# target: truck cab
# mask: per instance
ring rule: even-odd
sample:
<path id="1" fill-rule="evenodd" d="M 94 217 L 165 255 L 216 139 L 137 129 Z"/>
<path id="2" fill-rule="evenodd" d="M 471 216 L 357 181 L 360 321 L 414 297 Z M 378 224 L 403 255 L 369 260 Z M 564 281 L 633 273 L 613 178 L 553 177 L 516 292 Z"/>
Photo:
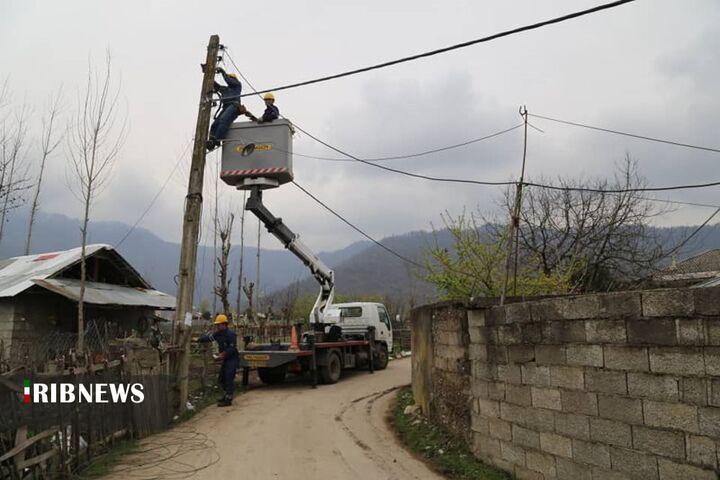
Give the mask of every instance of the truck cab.
<path id="1" fill-rule="evenodd" d="M 384 348 L 385 355 L 391 353 L 393 348 L 393 335 L 391 321 L 386 308 L 382 303 L 360 302 L 330 304 L 324 312 L 325 323 L 335 324 L 341 327 L 344 336 L 350 336 L 354 334 L 363 335 L 370 326 L 375 328 L 375 340 L 379 350 Z"/>

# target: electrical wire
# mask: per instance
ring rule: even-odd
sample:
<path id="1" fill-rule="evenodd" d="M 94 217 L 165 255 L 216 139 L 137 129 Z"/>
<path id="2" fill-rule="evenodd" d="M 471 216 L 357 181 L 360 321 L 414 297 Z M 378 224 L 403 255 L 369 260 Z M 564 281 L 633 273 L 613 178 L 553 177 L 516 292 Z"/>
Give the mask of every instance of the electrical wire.
<path id="1" fill-rule="evenodd" d="M 190 139 L 176 161 L 175 165 L 166 179 L 147 207 L 140 216 L 122 238 L 114 246 L 115 249 L 119 248 L 122 244 L 132 233 L 152 208 L 168 184 L 174 174 L 180 165 L 193 139 Z"/>
<path id="2" fill-rule="evenodd" d="M 523 182 L 523 185 L 533 187 L 562 191 L 572 191 L 598 193 L 623 193 L 650 192 L 680 190 L 706 188 L 720 185 L 720 181 L 716 181 L 699 184 L 691 184 L 670 186 L 658 187 L 644 187 L 620 189 L 599 189 L 587 187 L 566 187 L 529 182 Z"/>
<path id="3" fill-rule="evenodd" d="M 717 153 L 720 153 L 720 149 L 711 147 L 702 146 L 647 136 L 620 131 L 601 127 L 593 126 L 576 122 L 554 118 L 542 115 L 529 113 L 530 116 L 549 121 L 598 131 L 645 140 L 655 142 L 688 148 L 695 149 Z"/>
<path id="4" fill-rule="evenodd" d="M 426 267 L 419 263 L 407 257 L 388 247 L 379 241 L 375 239 L 358 227 L 353 224 L 323 202 L 303 187 L 298 184 L 296 181 L 291 182 L 300 190 L 336 217 L 356 231 L 375 244 L 382 248 L 389 253 L 407 263 L 425 270 Z"/>
<path id="5" fill-rule="evenodd" d="M 262 90 L 256 93 L 264 93 L 283 90 L 305 86 L 375 70 L 440 54 L 505 37 L 573 19 L 633 2 L 635 0 L 619 0 L 576 12 L 532 24 L 519 27 L 497 33 L 487 36 L 438 49 L 417 54 L 373 65 L 309 80 L 299 82 Z M 243 93 L 243 97 L 253 95 Z"/>
<path id="6" fill-rule="evenodd" d="M 665 254 L 665 257 L 669 257 L 675 253 L 683 247 L 694 237 L 720 212 L 720 208 L 718 208 L 700 225 L 688 236 L 681 242 L 671 250 Z"/>

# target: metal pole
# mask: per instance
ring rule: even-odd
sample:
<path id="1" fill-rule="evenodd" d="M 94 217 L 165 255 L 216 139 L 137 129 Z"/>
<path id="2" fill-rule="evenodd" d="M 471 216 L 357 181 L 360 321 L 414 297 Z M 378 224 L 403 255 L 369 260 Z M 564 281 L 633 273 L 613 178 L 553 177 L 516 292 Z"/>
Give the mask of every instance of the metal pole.
<path id="1" fill-rule="evenodd" d="M 513 247 L 519 232 L 519 219 L 526 161 L 527 145 L 527 134 L 528 118 L 526 106 L 520 107 L 520 114 L 524 120 L 524 140 L 522 165 L 520 179 L 516 187 L 515 199 L 511 213 L 511 220 L 508 227 L 508 234 L 507 239 L 508 245 L 506 257 L 504 277 L 500 299 L 500 305 L 504 305 L 506 298 L 511 264 L 513 257 Z M 517 264 L 517 250 L 515 250 L 515 288 L 516 286 Z"/>
<path id="2" fill-rule="evenodd" d="M 178 409 L 181 414 L 185 412 L 188 394 L 188 379 L 191 330 L 189 324 L 192 317 L 192 312 L 197 256 L 197 244 L 199 236 L 202 207 L 202 197 L 206 156 L 206 144 L 212 108 L 212 95 L 219 48 L 219 35 L 212 35 L 208 43 L 194 142 L 192 161 L 190 172 L 183 219 L 183 231 L 179 266 L 176 314 L 178 333 L 177 338 L 180 349 L 176 371 L 176 377 L 179 393 L 179 402 Z"/>

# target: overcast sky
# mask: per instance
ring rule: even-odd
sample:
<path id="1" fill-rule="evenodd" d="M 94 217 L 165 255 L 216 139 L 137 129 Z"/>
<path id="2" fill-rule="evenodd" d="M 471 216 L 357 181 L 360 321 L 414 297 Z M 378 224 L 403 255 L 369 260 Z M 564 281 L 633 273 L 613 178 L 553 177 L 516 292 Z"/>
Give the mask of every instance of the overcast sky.
<path id="1" fill-rule="evenodd" d="M 256 88 L 266 88 L 429 50 L 596 5 L 601 0 L 545 1 L 362 1 L 222 2 L 172 1 L 98 1 L 46 2 L 0 0 L 0 76 L 8 75 L 16 107 L 25 100 L 35 108 L 35 127 L 47 96 L 62 83 L 66 92 L 66 116 L 71 113 L 90 58 L 99 63 L 107 46 L 111 51 L 131 129 L 109 186 L 96 202 L 93 219 L 134 223 L 166 179 L 194 131 L 204 54 L 209 35 L 215 32 Z M 640 0 L 631 4 L 550 27 L 410 63 L 276 94 L 277 104 L 285 116 L 330 143 L 361 157 L 405 154 L 457 143 L 519 124 L 518 107 L 524 104 L 533 113 L 719 148 L 720 104 L 716 86 L 720 73 L 720 3 L 715 0 Z M 321 161 L 295 157 L 295 180 L 369 233 L 378 238 L 437 225 L 442 211 L 459 212 L 465 207 L 490 211 L 500 192 L 499 188 L 436 183 L 397 175 L 357 163 Z M 533 120 L 545 132 L 529 131 L 528 177 L 567 175 L 608 177 L 627 151 L 637 159 L 651 186 L 718 180 L 718 154 L 661 145 Z M 522 152 L 522 132 L 518 130 L 485 142 L 431 156 L 385 163 L 394 167 L 420 173 L 485 180 L 509 180 L 518 176 Z M 289 184 L 266 194 L 266 203 L 315 249 L 337 249 L 361 238 Z M 141 225 L 165 239 L 179 241 L 189 155 Z M 69 192 L 65 180 L 65 153 L 60 151 L 50 161 L 42 209 L 80 217 L 81 206 Z M 713 210 L 685 206 L 657 220 L 661 224 L 694 224 L 702 222 Z M 659 197 L 695 202 L 720 203 L 718 187 L 699 191 L 673 191 Z M 294 145 L 295 152 L 333 157 L 339 156 L 299 134 Z M 239 207 L 242 194 L 221 184 L 221 205 Z M 210 155 L 206 178 L 212 187 L 216 157 Z M 252 97 L 245 104 L 255 113 L 262 112 L 260 101 Z M 264 247 L 280 247 L 266 237 Z"/>

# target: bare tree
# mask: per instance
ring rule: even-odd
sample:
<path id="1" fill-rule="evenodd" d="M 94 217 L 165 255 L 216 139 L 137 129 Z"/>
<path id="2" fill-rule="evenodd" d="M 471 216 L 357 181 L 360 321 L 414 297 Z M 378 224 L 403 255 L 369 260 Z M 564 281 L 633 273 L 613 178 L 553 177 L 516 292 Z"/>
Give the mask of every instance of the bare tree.
<path id="1" fill-rule="evenodd" d="M 33 227 L 37 210 L 39 206 L 39 200 L 41 192 L 43 177 L 47 160 L 60 144 L 63 137 L 62 132 L 60 135 L 56 135 L 57 120 L 60 113 L 62 98 L 62 88 L 59 88 L 55 95 L 49 99 L 46 113 L 42 120 L 41 145 L 42 150 L 40 160 L 39 169 L 30 211 L 30 215 L 28 223 L 28 230 L 25 247 L 25 255 L 30 254 Z"/>
<path id="2" fill-rule="evenodd" d="M 220 256 L 216 259 L 217 265 L 218 284 L 215 288 L 215 294 L 222 304 L 223 310 L 227 316 L 232 317 L 229 299 L 231 279 L 228 273 L 229 268 L 229 258 L 231 250 L 231 238 L 234 219 L 234 213 L 229 213 L 221 224 L 219 221 L 217 228 L 221 243 Z"/>
<path id="3" fill-rule="evenodd" d="M 25 155 L 27 151 L 25 147 L 25 142 L 28 131 L 28 124 L 29 108 L 23 104 L 14 114 L 3 119 L 0 131 L 0 203 L 0 241 L 2 241 L 5 225 L 8 218 L 9 211 L 20 205 L 23 201 L 22 194 L 29 186 L 26 176 L 27 170 L 24 166 Z M 6 87 L 3 87 L 3 92 L 7 92 Z M 4 100 L 0 99 L 0 104 Z"/>
<path id="4" fill-rule="evenodd" d="M 288 326 L 291 325 L 293 319 L 292 316 L 299 298 L 300 284 L 299 280 L 297 280 L 281 291 L 280 306 L 280 311 L 283 319 Z"/>
<path id="5" fill-rule="evenodd" d="M 105 185 L 127 135 L 127 117 L 118 122 L 119 110 L 120 84 L 113 81 L 110 56 L 109 51 L 106 55 L 104 70 L 98 73 L 89 64 L 86 86 L 79 92 L 77 109 L 70 127 L 68 143 L 69 162 L 68 179 L 71 188 L 83 206 L 83 218 L 81 226 L 81 258 L 80 289 L 78 303 L 78 352 L 84 352 L 84 299 L 87 274 L 86 267 L 86 249 L 91 210 L 94 201 Z"/>
<path id="6" fill-rule="evenodd" d="M 248 305 L 246 311 L 246 316 L 247 324 L 251 325 L 255 324 L 254 305 L 253 298 L 254 300 L 254 288 L 255 286 L 253 282 L 248 282 L 245 278 L 244 280 L 242 289 L 245 294 L 248 301 Z"/>
<path id="7" fill-rule="evenodd" d="M 649 220 L 668 210 L 660 210 L 636 191 L 613 193 L 606 190 L 631 190 L 644 187 L 645 181 L 639 172 L 637 162 L 628 155 L 618 164 L 614 180 L 574 180 L 560 177 L 557 184 L 562 189 L 556 190 L 530 187 L 525 191 L 519 234 L 519 247 L 522 255 L 533 255 L 546 275 L 561 271 L 572 271 L 572 292 L 612 290 L 651 269 L 663 256 L 661 239 L 649 228 Z M 506 210 L 512 208 L 512 192 L 507 191 L 502 203 Z M 569 190 L 576 187 L 585 187 L 585 191 Z M 499 239 L 501 232 L 495 229 L 494 237 Z"/>

